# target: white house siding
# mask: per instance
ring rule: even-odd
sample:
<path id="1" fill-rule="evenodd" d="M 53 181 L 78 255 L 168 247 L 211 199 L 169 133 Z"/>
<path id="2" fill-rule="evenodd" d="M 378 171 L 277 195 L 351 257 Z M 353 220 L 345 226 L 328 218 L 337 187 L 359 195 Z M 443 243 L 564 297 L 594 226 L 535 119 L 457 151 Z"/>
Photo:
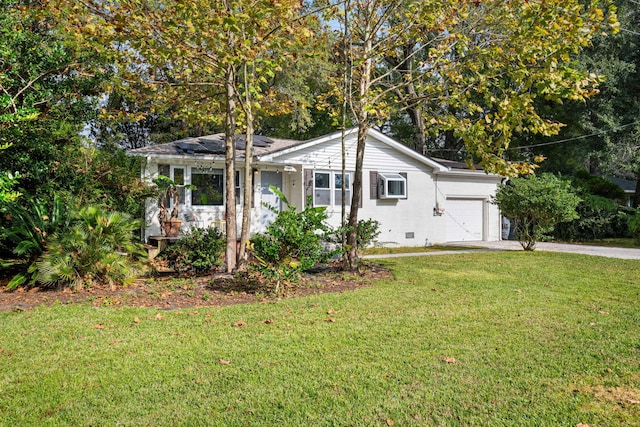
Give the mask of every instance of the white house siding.
<path id="1" fill-rule="evenodd" d="M 478 202 L 482 203 L 481 233 L 477 231 L 477 220 L 474 224 L 475 231 L 469 238 L 489 240 L 499 240 L 501 227 L 500 217 L 497 207 L 489 203 L 501 178 L 459 169 L 450 170 L 435 161 L 425 158 L 377 132 L 373 131 L 369 134 L 363 165 L 363 182 L 362 205 L 359 211 L 359 219 L 374 219 L 381 223 L 378 241 L 387 245 L 420 246 L 451 240 L 455 233 L 447 231 L 447 206 L 449 202 L 463 204 L 466 200 L 478 210 Z M 340 134 L 336 134 L 284 147 L 278 151 L 261 155 L 254 165 L 254 206 L 252 210 L 252 232 L 263 232 L 269 217 L 261 204 L 263 185 L 261 181 L 262 171 L 268 171 L 282 174 L 282 191 L 292 205 L 302 209 L 306 201 L 305 180 L 307 171 L 339 173 L 342 167 L 342 152 Z M 143 175 L 150 181 L 158 175 L 158 164 L 185 165 L 185 181 L 190 184 L 189 167 L 195 167 L 196 163 L 219 169 L 224 167 L 223 161 L 180 155 L 165 155 L 147 156 L 147 162 L 143 169 Z M 407 199 L 388 199 L 372 198 L 370 194 L 371 172 L 405 174 L 407 181 Z M 205 226 L 222 224 L 224 220 L 225 206 L 191 206 L 191 200 L 187 197 L 179 218 L 183 220 L 183 231 L 193 226 Z M 161 234 L 157 218 L 158 206 L 151 200 L 147 205 L 145 237 Z M 356 143 L 356 131 L 350 131 L 345 140 L 346 170 L 353 174 L 355 167 Z M 330 224 L 335 227 L 340 226 L 341 208 L 338 202 L 328 208 Z M 241 225 L 242 205 L 236 205 L 238 233 Z M 238 161 L 236 169 L 242 171 L 243 165 Z M 444 208 L 444 212 L 436 212 L 436 206 Z M 193 213 L 194 221 L 189 221 L 188 213 Z M 450 213 L 456 214 L 455 207 Z"/>
<path id="2" fill-rule="evenodd" d="M 390 245 L 417 246 L 444 241 L 444 235 L 439 231 L 445 227 L 443 218 L 432 215 L 435 204 L 435 190 L 433 176 L 433 168 L 403 153 L 372 137 L 368 138 L 363 165 L 363 184 L 362 205 L 359 211 L 359 219 L 373 219 L 381 222 L 379 242 Z M 341 143 L 339 138 L 327 141 L 273 157 L 279 162 L 292 165 L 298 170 L 294 173 L 285 173 L 285 187 L 288 192 L 289 201 L 297 206 L 302 207 L 305 199 L 304 178 L 304 170 L 325 171 L 341 171 Z M 407 174 L 407 189 L 408 197 L 404 199 L 371 199 L 369 191 L 370 185 L 370 171 Z M 346 171 L 353 172 L 355 168 L 356 140 L 355 134 L 346 138 Z M 341 211 L 340 205 L 334 205 L 326 209 L 330 216 L 329 223 L 334 227 L 340 225 Z"/>
<path id="3" fill-rule="evenodd" d="M 422 246 L 438 241 L 437 231 L 441 226 L 441 218 L 433 216 L 433 210 L 435 203 L 433 168 L 410 157 L 375 139 L 371 139 L 366 148 L 363 166 L 364 171 L 363 178 L 363 205 L 359 215 L 361 219 L 371 218 L 381 222 L 379 241 L 384 244 L 407 246 Z M 381 173 L 407 173 L 407 199 L 372 199 L 370 194 L 371 176 L 370 171 Z"/>

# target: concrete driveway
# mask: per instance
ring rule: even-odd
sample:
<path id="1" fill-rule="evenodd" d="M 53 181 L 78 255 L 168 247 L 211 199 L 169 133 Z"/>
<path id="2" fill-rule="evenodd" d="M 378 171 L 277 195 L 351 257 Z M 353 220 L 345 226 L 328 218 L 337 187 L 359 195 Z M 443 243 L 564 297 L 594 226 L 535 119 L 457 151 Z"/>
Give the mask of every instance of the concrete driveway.
<path id="1" fill-rule="evenodd" d="M 640 259 L 640 249 L 621 248 L 617 248 L 576 244 L 567 244 L 540 242 L 536 244 L 536 251 L 542 251 L 561 252 L 582 254 L 623 259 Z M 522 250 L 521 245 L 516 241 L 504 241 L 492 242 L 480 241 L 478 242 L 450 242 L 446 245 L 459 246 L 474 246 L 495 250 Z"/>
<path id="2" fill-rule="evenodd" d="M 536 251 L 544 251 L 574 253 L 622 259 L 640 259 L 640 249 L 618 248 L 605 247 L 574 244 L 564 244 L 540 242 L 536 244 Z M 462 242 L 450 242 L 445 245 L 455 246 L 476 247 L 479 249 L 458 250 L 430 252 L 425 252 L 402 254 L 370 255 L 363 256 L 363 258 L 390 258 L 412 256 L 418 256 L 441 255 L 480 252 L 510 250 L 522 250 L 521 245 L 516 241 L 501 241 L 495 242 L 481 241 L 473 242 L 466 241 Z"/>

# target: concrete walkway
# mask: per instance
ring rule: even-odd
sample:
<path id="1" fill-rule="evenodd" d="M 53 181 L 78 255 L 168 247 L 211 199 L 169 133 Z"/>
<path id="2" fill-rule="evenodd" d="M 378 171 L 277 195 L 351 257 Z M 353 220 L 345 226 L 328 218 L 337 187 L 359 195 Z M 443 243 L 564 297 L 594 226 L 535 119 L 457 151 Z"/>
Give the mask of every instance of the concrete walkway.
<path id="1" fill-rule="evenodd" d="M 574 244 L 564 244 L 541 242 L 536 244 L 536 251 L 544 251 L 574 253 L 622 259 L 636 259 L 640 260 L 640 249 L 620 248 L 605 247 Z M 367 255 L 362 258 L 390 258 L 408 256 L 421 256 L 454 254 L 509 250 L 522 250 L 521 245 L 516 241 L 506 241 L 490 242 L 484 241 L 470 242 L 467 241 L 463 242 L 450 242 L 445 245 L 455 246 L 476 247 L 479 249 L 471 249 L 461 250 L 425 252 L 402 254 Z"/>

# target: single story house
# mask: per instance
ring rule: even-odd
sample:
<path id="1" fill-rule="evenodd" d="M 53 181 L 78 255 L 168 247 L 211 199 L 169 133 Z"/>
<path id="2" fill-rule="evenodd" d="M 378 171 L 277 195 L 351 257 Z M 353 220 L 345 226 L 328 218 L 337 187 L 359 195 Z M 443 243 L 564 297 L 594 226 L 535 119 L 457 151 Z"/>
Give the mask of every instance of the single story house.
<path id="1" fill-rule="evenodd" d="M 466 164 L 426 157 L 372 128 L 367 137 L 363 168 L 363 196 L 358 218 L 379 220 L 381 233 L 377 240 L 382 244 L 405 246 L 421 246 L 452 241 L 495 241 L 501 238 L 501 217 L 497 206 L 489 203 L 502 177 L 467 168 Z M 275 216 L 263 203 L 282 209 L 280 200 L 269 189 L 270 184 L 280 189 L 292 205 L 302 208 L 309 197 L 314 206 L 327 206 L 330 225 L 340 225 L 342 182 L 346 183 L 346 199 L 350 203 L 355 163 L 357 128 L 345 132 L 346 174 L 342 174 L 342 131 L 306 141 L 287 140 L 255 136 L 253 183 L 254 202 L 251 208 L 253 233 L 262 231 Z M 183 188 L 180 209 L 183 230 L 196 226 L 224 226 L 224 134 L 185 139 L 133 150 L 132 155 L 146 157 L 142 164 L 142 177 L 149 181 L 161 174 L 169 177 L 179 184 L 194 184 L 195 189 Z M 241 221 L 244 168 L 244 137 L 238 136 L 236 144 L 237 169 L 235 182 L 239 230 Z M 145 239 L 160 235 L 157 202 L 149 201 L 146 207 Z"/>

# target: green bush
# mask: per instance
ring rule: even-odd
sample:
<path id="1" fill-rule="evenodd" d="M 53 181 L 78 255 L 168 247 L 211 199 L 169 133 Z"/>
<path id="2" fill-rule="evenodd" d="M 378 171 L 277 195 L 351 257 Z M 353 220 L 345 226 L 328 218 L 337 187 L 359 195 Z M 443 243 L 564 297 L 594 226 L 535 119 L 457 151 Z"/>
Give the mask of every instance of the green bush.
<path id="1" fill-rule="evenodd" d="M 308 203 L 306 208 L 299 212 L 291 205 L 280 191 L 273 186 L 269 188 L 287 205 L 287 209 L 279 212 L 273 207 L 265 205 L 276 213 L 277 217 L 267 228 L 265 233 L 255 235 L 252 240 L 253 248 L 253 254 L 257 262 L 252 266 L 273 282 L 275 294 L 279 292 L 281 284 L 297 281 L 302 271 L 307 270 L 319 263 L 327 262 L 338 252 L 325 250 L 323 243 L 333 231 L 325 222 L 328 217 L 325 207 L 312 207 Z"/>
<path id="2" fill-rule="evenodd" d="M 357 249 L 360 250 L 364 249 L 370 246 L 380 234 L 380 222 L 372 219 L 365 220 L 359 220 L 357 227 Z M 328 242 L 333 244 L 342 245 L 346 240 L 346 236 L 351 227 L 347 227 L 338 228 L 332 235 L 328 236 Z"/>
<path id="3" fill-rule="evenodd" d="M 639 243 L 640 243 L 640 212 L 639 212 L 634 215 L 628 217 L 628 222 L 629 230 L 633 238 Z"/>
<path id="4" fill-rule="evenodd" d="M 139 264 L 135 261 L 145 257 L 144 245 L 134 240 L 134 234 L 139 228 L 141 224 L 139 220 L 133 220 L 128 214 L 117 212 L 110 212 L 96 206 L 87 206 L 74 213 L 72 226 L 48 238 L 45 251 L 36 263 L 37 269 L 36 282 L 44 287 L 59 286 L 69 286 L 77 288 L 83 285 L 90 285 L 95 282 L 113 285 L 130 283 L 140 272 Z"/>
<path id="5" fill-rule="evenodd" d="M 35 262 L 46 249 L 48 238 L 56 233 L 61 233 L 69 227 L 71 220 L 69 205 L 59 197 L 55 196 L 50 206 L 41 200 L 24 198 L 25 206 L 15 203 L 9 204 L 3 213 L 6 226 L 0 233 L 0 239 L 2 243 L 21 266 L 17 266 L 19 271 L 8 284 L 7 288 L 12 290 L 29 282 L 34 283 L 37 269 Z M 16 261 L 4 261 L 1 265 L 16 268 Z"/>
<path id="6" fill-rule="evenodd" d="M 226 244 L 225 236 L 216 228 L 210 227 L 208 228 L 193 228 L 179 240 L 174 244 L 168 247 L 161 255 L 162 258 L 167 260 L 172 267 L 178 272 L 188 272 L 199 273 L 211 271 L 221 264 L 222 256 L 224 252 Z"/>
<path id="7" fill-rule="evenodd" d="M 359 250 L 363 249 L 370 246 L 380 234 L 380 222 L 372 219 L 362 220 L 358 221 L 357 230 L 357 246 Z"/>
<path id="8" fill-rule="evenodd" d="M 562 180 L 550 174 L 541 174 L 543 175 L 514 178 L 504 184 L 500 184 L 497 192 L 493 199 L 493 203 L 497 204 L 503 215 L 516 221 L 516 238 L 525 250 L 534 250 L 536 242 L 540 241 L 544 236 L 552 231 L 557 223 L 570 221 L 579 217 L 575 209 L 581 199 L 571 190 L 570 183 Z"/>
<path id="9" fill-rule="evenodd" d="M 620 230 L 619 221 L 620 212 L 619 207 L 616 201 L 605 197 L 589 194 L 584 194 L 581 201 L 575 210 L 580 217 L 569 222 L 557 224 L 553 233 L 554 237 L 564 240 L 571 241 L 581 241 L 597 239 L 601 239 L 607 237 L 623 237 L 626 231 Z"/>

